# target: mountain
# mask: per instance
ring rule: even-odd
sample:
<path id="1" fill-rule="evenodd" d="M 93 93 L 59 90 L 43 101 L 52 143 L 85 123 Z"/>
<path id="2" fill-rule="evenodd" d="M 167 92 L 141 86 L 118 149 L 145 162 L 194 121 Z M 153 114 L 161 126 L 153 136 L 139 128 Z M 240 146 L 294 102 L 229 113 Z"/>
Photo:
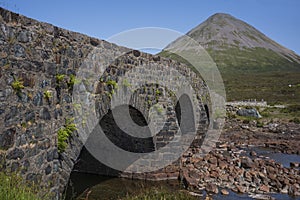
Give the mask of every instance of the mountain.
<path id="1" fill-rule="evenodd" d="M 220 71 L 224 81 L 228 100 L 264 99 L 273 102 L 295 103 L 300 102 L 300 56 L 272 40 L 252 26 L 228 14 L 218 13 L 210 17 L 205 21 L 187 33 L 186 35 L 192 38 L 196 41 L 200 43 L 216 63 Z M 183 61 L 183 59 L 164 50 L 160 55 Z M 183 38 L 179 38 L 166 47 L 167 48 L 178 45 Z"/>

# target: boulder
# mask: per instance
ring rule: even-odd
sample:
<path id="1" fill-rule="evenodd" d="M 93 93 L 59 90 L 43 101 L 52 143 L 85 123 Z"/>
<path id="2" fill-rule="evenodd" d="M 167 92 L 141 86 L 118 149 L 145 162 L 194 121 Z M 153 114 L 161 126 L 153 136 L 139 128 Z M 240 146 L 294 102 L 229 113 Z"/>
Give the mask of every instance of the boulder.
<path id="1" fill-rule="evenodd" d="M 219 192 L 217 185 L 216 185 L 212 183 L 208 183 L 205 188 L 207 192 L 207 193 L 211 193 L 218 194 Z"/>
<path id="2" fill-rule="evenodd" d="M 259 189 L 261 191 L 266 192 L 264 193 L 269 193 L 270 191 L 270 187 L 266 185 L 261 185 Z"/>
<path id="3" fill-rule="evenodd" d="M 262 117 L 256 109 L 252 108 L 253 109 L 240 109 L 237 111 L 237 115 L 242 116 L 249 117 L 262 118 Z"/>
<path id="4" fill-rule="evenodd" d="M 229 195 L 229 192 L 227 190 L 223 189 L 221 191 L 222 196 L 223 195 Z"/>
<path id="5" fill-rule="evenodd" d="M 249 168 L 253 168 L 255 165 L 255 164 L 252 160 L 251 158 L 247 157 L 243 157 L 241 160 L 241 167 L 245 168 L 245 169 Z"/>

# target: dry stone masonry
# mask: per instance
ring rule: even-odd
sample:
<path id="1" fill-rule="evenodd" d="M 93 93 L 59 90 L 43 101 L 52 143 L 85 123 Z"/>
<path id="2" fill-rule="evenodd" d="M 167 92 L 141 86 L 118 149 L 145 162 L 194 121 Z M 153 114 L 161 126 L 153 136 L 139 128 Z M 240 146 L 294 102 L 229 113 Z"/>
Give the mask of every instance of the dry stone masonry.
<path id="1" fill-rule="evenodd" d="M 73 101 L 73 85 L 76 74 L 87 56 L 97 47 L 103 55 L 109 52 L 127 52 L 109 65 L 103 75 L 99 74 L 99 80 L 96 85 L 95 90 L 96 113 L 99 119 L 104 119 L 100 123 L 107 130 L 106 134 L 110 139 L 124 148 L 133 142 L 130 138 L 123 138 L 121 133 L 111 127 L 116 128 L 109 114 L 112 110 L 110 102 L 113 94 L 117 89 L 115 85 L 121 77 L 142 63 L 144 67 L 142 74 L 146 75 L 152 72 L 152 67 L 160 69 L 160 73 L 164 73 L 164 67 L 171 66 L 184 76 L 189 78 L 195 91 L 200 110 L 200 124 L 194 125 L 200 128 L 191 148 L 198 147 L 205 134 L 208 124 L 208 113 L 209 103 L 207 87 L 199 75 L 192 71 L 186 66 L 177 62 L 152 55 L 126 49 L 107 42 L 62 29 L 46 23 L 42 23 L 0 8 L 0 131 L 0 155 L 1 163 L 0 170 L 16 171 L 22 175 L 26 180 L 33 181 L 50 190 L 58 200 L 67 183 L 71 172 L 76 164 L 79 171 L 103 174 L 107 174 L 108 171 L 102 172 L 98 164 L 89 165 L 89 159 L 85 159 L 86 151 L 76 130 L 67 141 L 67 148 L 60 152 L 58 148 L 58 131 L 63 127 L 68 119 L 77 118 L 75 109 L 79 107 Z M 142 141 L 141 146 L 137 145 L 132 151 L 153 151 L 165 146 L 174 136 L 174 132 L 184 125 L 175 122 L 180 120 L 180 104 L 175 109 L 169 108 L 169 104 L 178 102 L 170 89 L 163 87 L 158 84 L 147 84 L 134 92 L 129 104 L 132 115 L 136 116 L 136 123 L 148 124 L 147 118 L 151 113 L 150 107 L 158 103 L 162 104 L 167 110 L 168 119 L 163 129 L 155 137 Z M 172 165 L 151 174 L 116 174 L 127 177 L 152 179 L 171 178 L 178 177 L 180 165 L 180 160 Z M 134 82 L 142 81 L 140 76 L 130 76 Z M 85 87 L 90 87 L 85 80 L 81 80 Z M 123 86 L 130 87 L 127 83 L 123 81 Z M 79 124 L 83 125 L 85 123 L 82 119 Z M 168 159 L 168 155 L 164 155 L 164 159 Z M 141 114 L 146 118 L 142 119 Z M 138 138 L 136 143 L 140 142 Z"/>

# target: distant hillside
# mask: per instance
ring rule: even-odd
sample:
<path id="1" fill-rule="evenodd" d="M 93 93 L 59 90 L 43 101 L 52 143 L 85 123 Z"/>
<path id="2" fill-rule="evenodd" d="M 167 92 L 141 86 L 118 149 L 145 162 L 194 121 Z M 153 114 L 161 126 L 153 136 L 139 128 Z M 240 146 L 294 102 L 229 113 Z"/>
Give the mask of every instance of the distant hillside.
<path id="1" fill-rule="evenodd" d="M 264 99 L 270 102 L 274 102 L 295 103 L 300 102 L 300 56 L 296 54 L 292 51 L 282 46 L 269 38 L 252 26 L 227 14 L 218 13 L 210 17 L 204 22 L 186 34 L 201 44 L 215 61 L 223 77 L 226 89 L 228 100 Z M 168 52 L 164 51 L 159 54 L 166 57 L 183 60 L 176 55 L 172 55 Z M 179 38 L 166 47 L 175 46 L 180 42 L 181 38 Z"/>

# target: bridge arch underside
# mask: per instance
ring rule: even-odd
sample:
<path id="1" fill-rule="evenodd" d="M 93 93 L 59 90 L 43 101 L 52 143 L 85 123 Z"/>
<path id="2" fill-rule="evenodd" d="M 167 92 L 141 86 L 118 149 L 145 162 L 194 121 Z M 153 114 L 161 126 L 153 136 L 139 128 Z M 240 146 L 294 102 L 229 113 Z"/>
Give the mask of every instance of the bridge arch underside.
<path id="1" fill-rule="evenodd" d="M 122 57 L 109 67 L 105 71 L 96 87 L 95 104 L 95 108 L 99 121 L 99 125 L 108 139 L 119 148 L 132 153 L 150 153 L 159 150 L 172 142 L 178 130 L 183 134 L 186 132 L 195 132 L 193 140 L 188 149 L 185 154 L 189 154 L 197 152 L 202 143 L 209 125 L 209 97 L 207 87 L 201 78 L 185 66 L 175 66 L 180 73 L 187 77 L 191 77 L 192 87 L 195 92 L 194 98 L 182 92 L 179 96 L 167 88 L 156 83 L 146 84 L 133 89 L 131 85 L 123 82 L 119 83 L 120 77 L 125 76 L 128 71 L 135 67 L 134 60 L 141 59 L 145 62 L 147 61 L 141 57 L 136 58 L 132 53 Z M 171 179 L 178 178 L 180 167 L 181 156 L 176 160 L 166 167 L 149 173 L 131 173 L 113 169 L 97 160 L 93 154 L 89 152 L 89 148 L 84 146 L 74 166 L 74 171 L 113 176 L 118 176 L 130 178 L 154 180 Z M 118 126 L 114 118 L 117 113 L 122 119 L 123 113 L 129 110 L 131 120 L 137 125 L 142 127 L 141 137 L 135 137 Z M 125 103 L 112 107 L 113 96 L 119 90 L 124 91 L 117 97 Z M 116 63 L 124 63 L 124 57 L 133 61 L 132 65 L 120 66 Z M 86 143 L 96 137 L 97 132 L 92 132 Z M 193 102 L 199 108 L 197 113 L 193 113 Z M 145 67 L 144 74 L 151 73 L 152 70 Z M 162 155 L 161 159 L 165 160 L 168 159 L 168 155 Z M 170 63 L 163 63 L 159 67 L 163 68 L 164 65 L 170 65 Z M 130 99 L 128 99 L 126 92 L 130 92 Z M 113 82 L 118 83 L 118 87 L 114 84 L 108 84 Z M 153 124 L 159 129 L 153 128 Z M 200 119 L 194 120 L 195 116 Z M 107 157 L 112 155 L 108 152 Z M 135 80 L 137 82 L 142 80 Z M 196 124 L 192 122 L 199 122 Z"/>

